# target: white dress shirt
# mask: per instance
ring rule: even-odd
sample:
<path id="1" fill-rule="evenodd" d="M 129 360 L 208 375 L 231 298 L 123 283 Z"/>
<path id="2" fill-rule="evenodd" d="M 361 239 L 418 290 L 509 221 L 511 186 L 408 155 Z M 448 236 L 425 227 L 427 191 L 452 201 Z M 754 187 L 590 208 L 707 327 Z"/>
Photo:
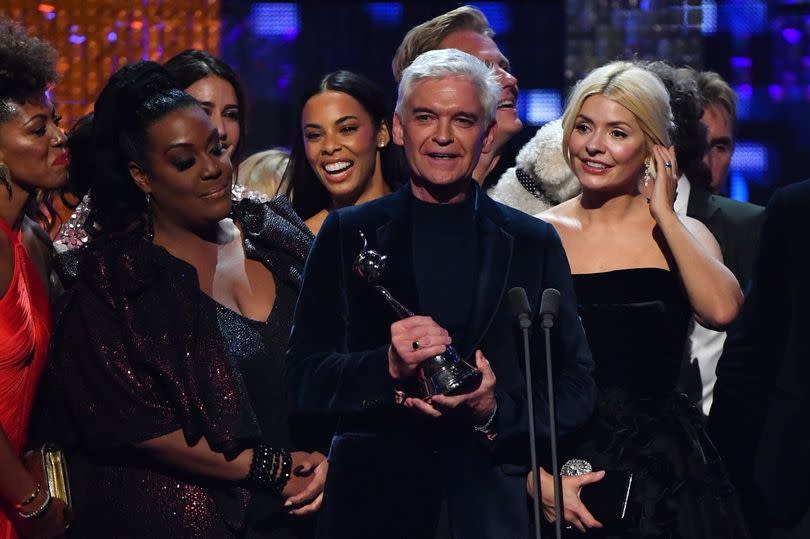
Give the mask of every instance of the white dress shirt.
<path id="1" fill-rule="evenodd" d="M 722 353 L 726 336 L 726 332 L 718 332 L 707 328 L 701 325 L 693 318 L 690 324 L 685 350 L 685 357 L 689 357 L 692 364 L 696 362 L 699 369 L 702 387 L 700 402 L 696 403 L 701 409 L 704 414 L 708 416 L 713 401 L 713 389 L 717 378 L 715 372 L 718 361 Z M 689 196 L 691 189 L 690 183 L 682 174 L 678 181 L 677 190 L 677 195 L 674 205 L 675 213 L 686 215 Z"/>

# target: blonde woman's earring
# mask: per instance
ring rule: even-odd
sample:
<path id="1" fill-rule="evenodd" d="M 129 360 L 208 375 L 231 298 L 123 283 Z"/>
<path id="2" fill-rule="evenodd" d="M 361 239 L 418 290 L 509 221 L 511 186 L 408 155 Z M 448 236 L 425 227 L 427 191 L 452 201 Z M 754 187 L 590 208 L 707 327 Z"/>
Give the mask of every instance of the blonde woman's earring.
<path id="1" fill-rule="evenodd" d="M 652 159 L 648 158 L 645 162 L 644 172 L 643 179 L 643 186 L 648 188 L 654 179 L 654 172 Z"/>

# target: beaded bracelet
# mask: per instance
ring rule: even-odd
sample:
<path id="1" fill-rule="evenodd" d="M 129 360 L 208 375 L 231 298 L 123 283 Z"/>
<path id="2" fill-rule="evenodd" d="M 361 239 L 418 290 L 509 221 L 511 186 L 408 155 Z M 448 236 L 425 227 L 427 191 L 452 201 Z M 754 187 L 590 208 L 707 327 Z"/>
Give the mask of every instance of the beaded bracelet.
<path id="1" fill-rule="evenodd" d="M 30 513 L 25 513 L 21 511 L 18 511 L 18 515 L 24 519 L 30 519 L 37 518 L 41 516 L 46 513 L 51 503 L 52 499 L 49 491 L 46 488 L 45 493 L 45 499 L 41 506 L 37 509 Z"/>
<path id="2" fill-rule="evenodd" d="M 34 501 L 39 494 L 41 489 L 41 484 L 37 481 L 35 484 L 35 488 L 33 493 L 23 501 L 14 504 L 14 508 L 19 511 L 20 510 Z"/>
<path id="3" fill-rule="evenodd" d="M 283 489 L 290 477 L 292 461 L 289 451 L 285 449 L 277 449 L 261 444 L 255 448 L 249 472 L 246 478 L 247 483 L 256 487 L 280 493 Z"/>
<path id="4" fill-rule="evenodd" d="M 281 472 L 278 478 L 279 485 L 278 488 L 278 492 L 281 492 L 288 481 L 291 475 L 292 463 L 291 454 L 285 449 L 281 449 Z"/>

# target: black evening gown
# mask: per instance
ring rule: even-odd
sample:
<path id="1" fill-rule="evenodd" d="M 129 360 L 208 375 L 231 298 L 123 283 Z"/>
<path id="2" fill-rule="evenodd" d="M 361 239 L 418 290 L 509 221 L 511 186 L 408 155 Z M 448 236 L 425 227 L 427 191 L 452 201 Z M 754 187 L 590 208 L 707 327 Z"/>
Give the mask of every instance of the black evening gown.
<path id="1" fill-rule="evenodd" d="M 204 437 L 212 448 L 230 458 L 261 441 L 294 449 L 290 416 L 282 386 L 282 372 L 294 304 L 311 235 L 283 198 L 264 204 L 247 199 L 234 204 L 232 218 L 242 226 L 245 254 L 272 270 L 278 292 L 268 321 L 253 321 L 223 307 L 201 291 L 194 268 L 162 248 L 132 234 L 101 238 L 60 256 L 60 277 L 69 285 L 55 330 L 44 406 L 48 430 L 42 437 L 58 441 L 67 451 L 76 516 L 70 537 L 291 538 L 300 536 L 300 521 L 287 516 L 281 497 L 269 492 L 249 491 L 237 483 L 205 479 L 164 465 L 136 446 L 139 442 L 180 430 L 191 446 Z"/>
<path id="2" fill-rule="evenodd" d="M 712 539 L 739 539 L 748 537 L 734 492 L 718 454 L 705 432 L 702 416 L 676 388 L 691 309 L 677 275 L 664 269 L 640 268 L 573 276 L 580 313 L 595 363 L 594 377 L 598 388 L 597 409 L 589 426 L 566 444 L 562 459 L 580 458 L 590 461 L 595 470 L 631 470 L 634 475 L 628 509 L 629 527 L 622 533 L 609 534 L 595 528 L 586 535 L 593 537 Z"/>

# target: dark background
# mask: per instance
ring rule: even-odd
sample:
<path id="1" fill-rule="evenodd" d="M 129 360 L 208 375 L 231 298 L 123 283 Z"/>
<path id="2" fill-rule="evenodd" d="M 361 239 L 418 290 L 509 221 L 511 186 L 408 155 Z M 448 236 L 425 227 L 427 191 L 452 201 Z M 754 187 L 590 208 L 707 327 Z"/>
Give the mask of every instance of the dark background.
<path id="1" fill-rule="evenodd" d="M 810 2 L 751 0 L 637 0 L 573 0 L 541 1 L 475 2 L 487 15 L 496 31 L 496 42 L 510 60 L 522 91 L 518 109 L 526 125 L 519 139 L 528 140 L 544 122 L 560 115 L 568 85 L 582 75 L 566 64 L 566 54 L 592 54 L 584 65 L 597 65 L 621 57 L 657 58 L 719 72 L 740 94 L 738 147 L 732 166 L 731 196 L 764 204 L 775 187 L 806 177 L 810 130 Z M 221 56 L 241 74 L 249 99 L 247 152 L 291 144 L 295 132 L 300 93 L 332 70 L 348 69 L 368 75 L 388 94 L 392 109 L 396 93 L 389 63 L 407 29 L 461 4 L 457 2 L 324 2 L 318 1 L 261 3 L 239 0 L 221 2 Z"/>

